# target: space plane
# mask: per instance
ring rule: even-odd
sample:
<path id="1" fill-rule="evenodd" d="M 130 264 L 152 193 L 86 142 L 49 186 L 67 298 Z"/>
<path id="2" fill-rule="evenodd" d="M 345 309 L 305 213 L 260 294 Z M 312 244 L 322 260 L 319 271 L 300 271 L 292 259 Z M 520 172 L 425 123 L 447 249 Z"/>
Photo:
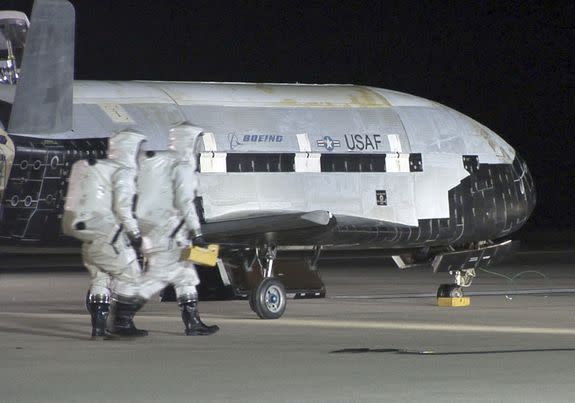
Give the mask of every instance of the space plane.
<path id="1" fill-rule="evenodd" d="M 61 220 L 71 165 L 78 159 L 105 158 L 109 135 L 129 128 L 147 135 L 147 150 L 166 150 L 169 127 L 188 121 L 203 132 L 197 151 L 200 183 L 196 205 L 207 240 L 222 245 L 223 257 L 216 269 L 218 285 L 249 299 L 251 308 L 262 318 L 278 318 L 284 313 L 287 297 L 324 297 L 325 290 L 315 270 L 322 253 L 341 249 L 359 254 L 372 249 L 386 253 L 402 269 L 427 264 L 433 272 L 450 272 L 454 283 L 440 285 L 437 296 L 459 297 L 476 276 L 476 270 L 492 265 L 512 250 L 511 235 L 526 223 L 536 204 L 535 186 L 526 164 L 512 147 L 490 129 L 451 108 L 423 98 L 386 89 L 355 85 L 259 84 L 244 83 L 119 81 L 74 81 L 74 7 L 65 0 L 35 0 L 29 24 L 24 14 L 0 14 L 0 77 L 0 119 L 4 129 L 0 135 L 0 244 L 65 246 L 75 242 L 61 233 Z M 312 273 L 316 286 L 300 286 L 294 278 Z M 281 260 L 284 250 L 306 258 Z"/>

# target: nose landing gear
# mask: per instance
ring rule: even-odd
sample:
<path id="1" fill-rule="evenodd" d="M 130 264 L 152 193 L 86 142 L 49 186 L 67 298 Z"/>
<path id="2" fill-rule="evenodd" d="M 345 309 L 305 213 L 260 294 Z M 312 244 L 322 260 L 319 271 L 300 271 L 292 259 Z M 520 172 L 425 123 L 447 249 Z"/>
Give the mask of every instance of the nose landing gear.
<path id="1" fill-rule="evenodd" d="M 471 285 L 473 280 L 476 276 L 475 269 L 469 269 L 467 270 L 462 270 L 450 271 L 450 274 L 454 276 L 455 283 L 451 284 L 443 284 L 439 286 L 437 293 L 437 298 L 461 298 L 464 296 L 463 292 L 463 288 L 467 288 Z"/>
<path id="2" fill-rule="evenodd" d="M 257 255 L 262 271 L 263 279 L 258 286 L 250 295 L 249 300 L 250 307 L 261 319 L 276 319 L 282 316 L 286 308 L 286 295 L 285 288 L 278 278 L 273 277 L 273 264 L 276 257 L 276 245 L 266 245 L 261 249 L 265 249 L 263 259 L 259 259 L 261 250 L 257 249 Z"/>
<path id="3" fill-rule="evenodd" d="M 282 316 L 286 308 L 286 294 L 284 286 L 278 278 L 265 278 L 253 292 L 250 297 L 250 306 L 255 313 L 262 319 L 276 319 Z"/>

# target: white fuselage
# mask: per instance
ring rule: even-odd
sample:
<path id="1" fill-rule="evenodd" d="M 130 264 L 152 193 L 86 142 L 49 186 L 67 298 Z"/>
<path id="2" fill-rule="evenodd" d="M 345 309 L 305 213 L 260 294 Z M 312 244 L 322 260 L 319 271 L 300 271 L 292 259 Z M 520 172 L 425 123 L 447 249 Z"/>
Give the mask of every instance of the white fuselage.
<path id="1" fill-rule="evenodd" d="M 49 136 L 55 138 L 107 137 L 113 132 L 127 128 L 139 130 L 148 136 L 147 149 L 166 149 L 167 131 L 170 126 L 186 121 L 202 128 L 207 133 L 200 147 L 202 180 L 201 194 L 207 219 L 215 219 L 240 210 L 287 210 L 300 211 L 327 210 L 337 214 L 357 216 L 414 226 L 420 219 L 449 217 L 447 192 L 468 175 L 462 164 L 462 155 L 477 155 L 480 163 L 512 163 L 515 151 L 490 130 L 469 118 L 447 107 L 425 99 L 389 90 L 349 85 L 135 82 L 76 81 L 74 88 L 74 132 Z M 233 153 L 295 153 L 295 172 L 226 172 L 226 158 Z M 386 172 L 321 172 L 321 154 L 386 154 Z M 421 154 L 422 171 L 410 172 L 409 154 Z M 375 204 L 375 190 L 386 190 L 386 206 Z"/>
<path id="2" fill-rule="evenodd" d="M 202 129 L 204 134 L 197 150 L 200 164 L 200 195 L 205 221 L 220 221 L 236 217 L 243 213 L 328 211 L 335 216 L 354 217 L 416 228 L 422 220 L 445 220 L 453 218 L 448 193 L 471 175 L 464 163 L 466 156 L 472 156 L 475 165 L 511 165 L 515 159 L 515 150 L 494 133 L 470 118 L 442 105 L 422 98 L 384 89 L 349 85 L 139 82 L 75 81 L 74 85 L 73 131 L 46 135 L 31 135 L 27 133 L 11 133 L 12 136 L 60 140 L 103 139 L 120 130 L 133 129 L 147 135 L 147 150 L 165 150 L 168 145 L 167 136 L 170 127 L 186 122 Z M 14 92 L 0 88 L 0 99 L 10 102 Z M 482 201 L 482 214 L 490 216 L 489 207 Z M 90 157 L 89 152 L 80 151 L 76 158 Z M 507 209 L 507 205 L 494 205 L 493 209 Z M 513 194 L 513 201 L 524 196 Z M 461 216 L 457 222 L 463 226 Z"/>

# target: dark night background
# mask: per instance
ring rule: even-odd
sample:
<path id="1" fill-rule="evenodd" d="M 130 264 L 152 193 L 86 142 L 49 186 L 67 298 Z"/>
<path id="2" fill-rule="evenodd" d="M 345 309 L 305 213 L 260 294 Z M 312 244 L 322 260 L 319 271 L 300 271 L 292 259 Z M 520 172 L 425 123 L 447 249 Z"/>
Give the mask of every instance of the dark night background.
<path id="1" fill-rule="evenodd" d="M 489 2 L 451 1 L 412 2 L 370 1 L 254 1 L 132 0 L 76 0 L 76 75 L 78 79 L 222 81 L 327 83 L 352 83 L 393 89 L 438 101 L 474 118 L 498 133 L 524 157 L 534 176 L 538 193 L 538 205 L 526 231 L 575 229 L 574 174 L 575 143 L 572 139 L 575 108 L 575 3 L 515 1 Z M 30 11 L 32 0 L 3 0 L 0 8 Z"/>

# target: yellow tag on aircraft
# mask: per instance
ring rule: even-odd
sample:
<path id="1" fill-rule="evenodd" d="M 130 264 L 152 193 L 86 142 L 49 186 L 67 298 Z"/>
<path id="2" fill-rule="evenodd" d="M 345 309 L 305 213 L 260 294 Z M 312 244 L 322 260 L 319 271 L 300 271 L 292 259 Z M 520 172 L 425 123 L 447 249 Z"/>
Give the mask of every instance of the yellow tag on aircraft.
<path id="1" fill-rule="evenodd" d="M 199 247 L 197 246 L 193 246 L 185 250 L 185 258 L 190 261 L 196 264 L 205 266 L 209 266 L 213 267 L 216 266 L 219 253 L 219 245 L 215 244 L 211 244 L 206 248 Z"/>

